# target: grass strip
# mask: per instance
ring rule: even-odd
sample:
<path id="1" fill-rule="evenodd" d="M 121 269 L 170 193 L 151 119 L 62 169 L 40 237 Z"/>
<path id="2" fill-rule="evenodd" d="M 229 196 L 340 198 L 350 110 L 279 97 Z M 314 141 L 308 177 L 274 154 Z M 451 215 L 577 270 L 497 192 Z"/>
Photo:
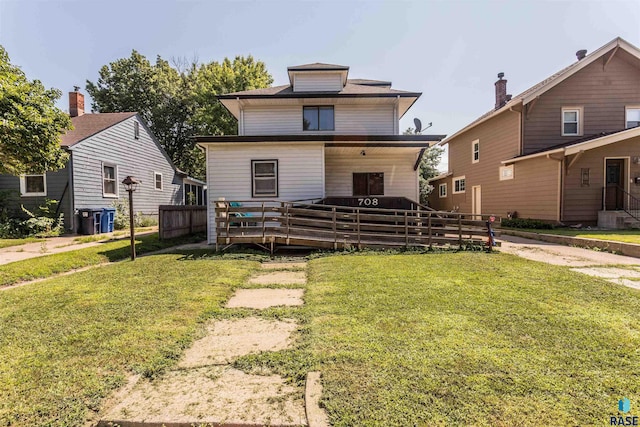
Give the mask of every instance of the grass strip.
<path id="1" fill-rule="evenodd" d="M 0 266 L 0 288 L 21 282 L 46 277 L 76 269 L 125 259 L 130 256 L 130 240 L 110 241 L 86 248 L 38 257 L 6 264 Z M 136 253 L 139 255 L 163 249 L 184 243 L 188 243 L 202 240 L 202 236 L 187 236 L 165 240 L 159 240 L 158 233 L 136 237 Z"/>
<path id="2" fill-rule="evenodd" d="M 22 245 L 24 244 L 36 242 L 40 240 L 44 240 L 45 239 L 40 239 L 33 237 L 29 237 L 31 238 L 9 239 L 0 239 L 0 248 L 2 248 Z"/>
<path id="3" fill-rule="evenodd" d="M 125 382 L 127 377 L 133 373 L 153 378 L 172 365 L 202 330 L 202 322 L 223 311 L 222 305 L 230 296 L 234 287 L 241 285 L 258 266 L 256 262 L 205 258 L 196 259 L 178 254 L 146 256 L 133 262 L 124 262 L 63 277 L 55 278 L 0 294 L 0 416 L 0 426 L 81 426 L 94 417 L 106 396 Z"/>

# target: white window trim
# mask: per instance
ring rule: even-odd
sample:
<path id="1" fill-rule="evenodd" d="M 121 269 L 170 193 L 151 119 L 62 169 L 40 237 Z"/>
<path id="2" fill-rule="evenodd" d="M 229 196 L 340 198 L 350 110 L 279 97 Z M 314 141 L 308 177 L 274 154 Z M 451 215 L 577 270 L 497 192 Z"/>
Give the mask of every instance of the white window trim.
<path id="1" fill-rule="evenodd" d="M 21 197 L 38 197 L 47 196 L 47 190 L 46 173 L 44 174 L 30 174 L 20 175 L 20 187 Z M 35 177 L 38 176 L 43 176 L 44 192 L 27 192 L 26 177 Z"/>
<path id="2" fill-rule="evenodd" d="M 116 164 L 105 162 L 101 162 L 101 183 L 103 198 L 118 198 L 119 196 L 118 168 Z M 104 168 L 105 166 L 114 168 L 115 186 L 115 193 L 105 193 L 105 189 L 104 182 L 105 181 Z"/>
<path id="3" fill-rule="evenodd" d="M 163 181 L 163 174 L 159 172 L 154 172 L 154 186 L 155 190 L 159 191 L 163 191 L 164 184 Z M 158 174 L 160 177 L 160 188 L 157 187 L 157 178 Z"/>
<path id="4" fill-rule="evenodd" d="M 583 107 L 562 107 L 561 112 L 561 136 L 583 136 L 583 121 L 584 123 Z M 564 118 L 564 112 L 577 112 L 577 133 L 573 134 L 574 133 L 565 133 L 564 127 L 565 123 Z"/>
<path id="5" fill-rule="evenodd" d="M 439 184 L 438 190 L 439 198 L 446 198 L 447 196 L 447 183 L 441 183 L 443 184 Z M 443 190 L 445 191 L 442 191 Z"/>
<path id="6" fill-rule="evenodd" d="M 514 164 L 510 164 L 512 165 L 500 166 L 499 171 L 499 180 L 501 181 L 510 180 L 514 179 Z M 511 172 L 509 176 L 505 176 L 502 171 L 511 170 Z"/>
<path id="7" fill-rule="evenodd" d="M 472 141 L 472 163 L 478 163 L 480 159 L 480 144 L 479 139 L 475 139 L 477 140 Z M 478 159 L 475 159 L 475 157 L 476 151 L 478 155 Z M 477 146 L 477 152 L 476 150 L 476 145 Z"/>
<path id="8" fill-rule="evenodd" d="M 452 180 L 452 194 L 462 194 L 466 192 L 466 178 L 463 174 L 463 176 L 454 177 Z M 462 181 L 460 180 L 465 180 L 465 189 L 460 191 L 456 191 L 456 181 Z"/>
<path id="9" fill-rule="evenodd" d="M 625 118 L 624 116 L 625 129 L 628 129 L 627 124 L 627 118 L 628 110 L 640 110 L 640 105 L 628 105 L 630 106 L 625 106 Z"/>
<path id="10" fill-rule="evenodd" d="M 278 197 L 279 183 L 279 163 L 277 159 L 257 159 L 255 160 L 251 160 L 251 172 L 252 198 L 274 197 Z M 274 163 L 274 177 L 268 177 L 268 179 L 275 179 L 275 192 L 267 194 L 263 193 L 259 194 L 256 193 L 256 188 L 255 184 L 256 178 L 260 179 L 262 177 L 255 177 L 255 165 L 259 163 Z"/>

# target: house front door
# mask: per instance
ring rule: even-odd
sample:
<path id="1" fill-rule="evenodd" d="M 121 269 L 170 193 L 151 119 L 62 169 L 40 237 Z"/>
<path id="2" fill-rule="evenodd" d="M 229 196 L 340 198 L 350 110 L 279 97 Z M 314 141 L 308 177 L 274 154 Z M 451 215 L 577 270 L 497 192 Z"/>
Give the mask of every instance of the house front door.
<path id="1" fill-rule="evenodd" d="M 625 174 L 624 167 L 624 159 L 606 159 L 605 174 L 606 183 L 605 196 L 605 206 L 606 210 L 619 210 L 623 209 L 624 194 L 622 190 L 624 190 L 624 178 Z"/>
<path id="2" fill-rule="evenodd" d="M 474 219 L 481 219 L 482 210 L 481 207 L 481 186 L 472 186 L 472 214 L 474 215 Z"/>

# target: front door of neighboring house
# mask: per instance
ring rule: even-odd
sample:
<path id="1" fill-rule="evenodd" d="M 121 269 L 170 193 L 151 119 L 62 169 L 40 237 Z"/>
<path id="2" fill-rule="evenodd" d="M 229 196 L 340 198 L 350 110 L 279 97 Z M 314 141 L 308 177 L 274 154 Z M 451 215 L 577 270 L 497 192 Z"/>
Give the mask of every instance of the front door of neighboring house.
<path id="1" fill-rule="evenodd" d="M 624 208 L 624 195 L 623 191 L 625 187 L 625 179 L 624 181 L 625 172 L 624 167 L 625 159 L 606 159 L 605 172 L 606 187 L 605 194 L 605 206 L 606 210 L 620 210 Z"/>
<path id="2" fill-rule="evenodd" d="M 482 214 L 481 203 L 481 186 L 472 186 L 472 214 L 474 215 L 474 219 L 481 219 L 480 215 Z"/>

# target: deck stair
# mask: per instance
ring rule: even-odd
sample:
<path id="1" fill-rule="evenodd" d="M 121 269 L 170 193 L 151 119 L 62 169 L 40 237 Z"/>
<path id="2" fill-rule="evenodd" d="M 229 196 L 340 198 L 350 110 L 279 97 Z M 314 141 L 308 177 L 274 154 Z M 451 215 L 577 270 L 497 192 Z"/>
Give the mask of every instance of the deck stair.
<path id="1" fill-rule="evenodd" d="M 420 209 L 387 209 L 355 207 L 302 202 L 256 201 L 218 201 L 215 208 L 216 220 L 216 249 L 223 249 L 233 244 L 246 243 L 257 244 L 273 252 L 275 245 L 290 245 L 332 249 L 375 247 L 416 247 L 485 245 L 488 239 L 487 221 L 489 216 L 474 215 Z"/>

